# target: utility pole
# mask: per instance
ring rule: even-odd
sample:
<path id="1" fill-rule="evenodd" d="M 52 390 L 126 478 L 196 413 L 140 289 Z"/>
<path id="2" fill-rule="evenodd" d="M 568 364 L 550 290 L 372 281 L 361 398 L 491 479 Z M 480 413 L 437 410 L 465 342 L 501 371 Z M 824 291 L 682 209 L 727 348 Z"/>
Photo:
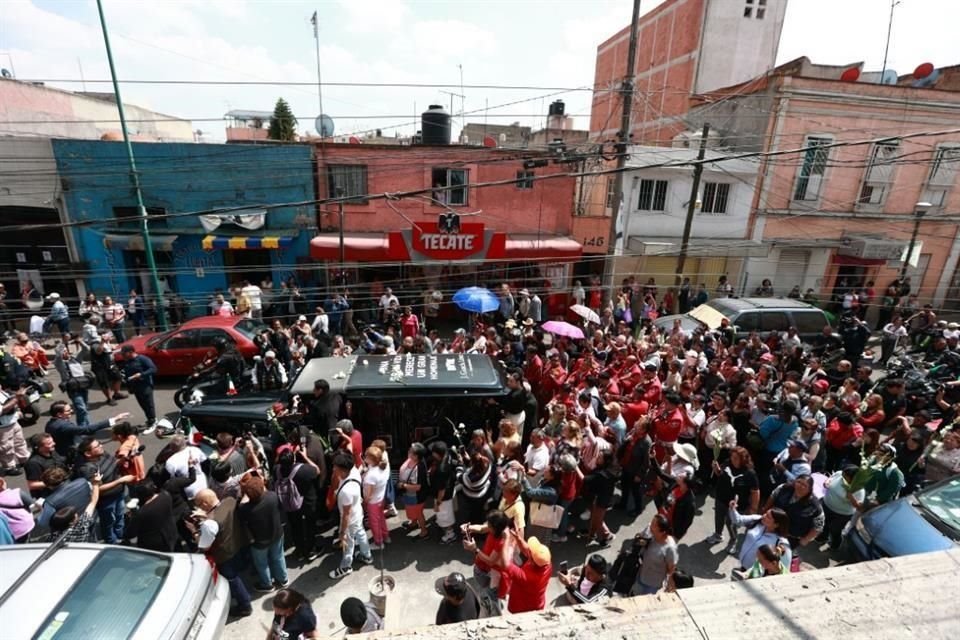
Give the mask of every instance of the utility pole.
<path id="1" fill-rule="evenodd" d="M 906 276 L 909 265 L 915 248 L 921 221 L 926 213 L 932 206 L 929 202 L 920 202 L 915 205 L 914 222 L 911 237 L 906 254 L 903 260 L 900 271 L 899 278 L 901 283 Z"/>
<path id="2" fill-rule="evenodd" d="M 675 283 L 679 287 L 682 283 L 683 274 L 688 251 L 692 225 L 703 168 L 703 162 L 705 155 L 707 140 L 710 128 L 709 123 L 705 123 L 702 130 L 697 158 L 697 162 L 694 167 L 690 196 L 688 203 L 680 250 L 677 261 Z"/>
<path id="3" fill-rule="evenodd" d="M 879 84 L 883 84 L 883 77 L 887 67 L 888 56 L 892 30 L 892 25 L 894 17 L 894 11 L 897 5 L 899 5 L 901 0 L 891 0 L 890 14 L 889 17 L 884 56 L 880 80 Z"/>
<path id="4" fill-rule="evenodd" d="M 105 17 L 102 6 L 101 0 L 97 0 L 97 5 L 118 111 L 123 138 L 127 153 L 130 171 L 141 221 L 141 232 L 144 243 L 144 249 L 156 300 L 156 315 L 158 323 L 163 330 L 167 330 L 168 327 L 163 307 L 162 293 L 150 236 L 147 211 L 144 202 L 133 150 L 127 128 L 123 103 L 120 92 L 111 49 Z"/>
<path id="5" fill-rule="evenodd" d="M 345 240 L 344 236 L 345 230 L 345 221 L 344 217 L 345 213 L 344 204 L 341 199 L 338 203 L 339 229 L 339 248 L 340 252 L 339 259 L 339 272 L 337 280 L 340 286 L 346 286 L 345 257 Z M 343 188 L 337 188 L 336 193 L 336 198 L 343 198 Z"/>
<path id="6" fill-rule="evenodd" d="M 640 0 L 633 0 L 633 4 L 626 73 L 621 84 L 622 105 L 621 126 L 618 134 L 617 155 L 617 171 L 615 175 L 614 211 L 611 216 L 604 267 L 604 297 L 608 302 L 614 299 L 615 269 L 618 241 L 618 223 L 621 212 L 621 206 L 626 159 L 626 151 L 630 135 L 634 82 L 635 66 L 638 38 L 638 27 L 640 7 Z"/>

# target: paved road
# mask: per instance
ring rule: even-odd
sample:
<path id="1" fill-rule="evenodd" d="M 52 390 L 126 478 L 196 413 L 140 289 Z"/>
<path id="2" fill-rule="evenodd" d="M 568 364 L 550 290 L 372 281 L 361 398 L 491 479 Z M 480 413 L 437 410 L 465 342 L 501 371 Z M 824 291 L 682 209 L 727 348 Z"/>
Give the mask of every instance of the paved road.
<path id="1" fill-rule="evenodd" d="M 440 598 L 433 589 L 434 580 L 452 571 L 459 571 L 471 577 L 471 557 L 458 543 L 444 547 L 437 539 L 425 542 L 406 538 L 399 529 L 403 517 L 387 521 L 393 531 L 393 542 L 381 556 L 377 553 L 375 566 L 364 566 L 340 581 L 332 581 L 327 574 L 339 563 L 339 554 L 329 552 L 329 543 L 325 545 L 326 553 L 307 566 L 289 565 L 291 586 L 308 595 L 318 616 L 322 636 L 343 635 L 339 619 L 339 605 L 349 595 L 367 599 L 369 582 L 378 574 L 382 562 L 385 572 L 394 577 L 398 586 L 388 605 L 388 625 L 406 627 L 432 624 Z M 703 540 L 712 533 L 713 501 L 710 496 L 700 496 L 698 513 L 691 528 L 680 544 L 680 566 L 694 576 L 697 584 L 728 580 L 735 560 L 725 553 L 723 545 L 708 546 Z M 254 594 L 254 614 L 247 618 L 228 622 L 228 638 L 240 640 L 261 640 L 265 635 L 272 616 L 269 594 Z M 607 522 L 617 537 L 612 547 L 598 551 L 612 562 L 622 544 L 648 524 L 654 510 L 649 506 L 636 520 L 630 520 L 621 511 L 612 511 Z M 92 390 L 90 407 L 93 420 L 103 419 L 121 411 L 129 411 L 134 424 L 142 423 L 143 416 L 133 398 L 120 401 L 117 407 L 107 406 L 99 392 Z M 572 537 L 567 543 L 553 545 L 554 565 L 566 559 L 571 567 L 581 563 L 592 550 Z M 178 384 L 165 381 L 158 386 L 156 396 L 158 414 L 177 412 L 172 398 Z M 835 564 L 835 560 L 822 551 L 809 547 L 803 550 L 804 568 L 823 567 Z M 150 465 L 166 441 L 152 436 L 144 436 L 145 458 Z M 47 420 L 46 412 L 51 402 L 63 394 L 55 393 L 53 399 L 40 401 L 45 414 L 38 424 L 25 430 L 26 437 L 42 430 Z M 548 592 L 548 602 L 560 594 L 562 589 L 557 581 L 553 581 Z M 26 486 L 22 477 L 7 479 L 12 486 Z M 332 531 L 322 532 L 328 542 Z M 108 439 L 109 433 L 99 433 L 101 439 Z M 51 372 L 51 378 L 56 383 L 56 373 Z"/>

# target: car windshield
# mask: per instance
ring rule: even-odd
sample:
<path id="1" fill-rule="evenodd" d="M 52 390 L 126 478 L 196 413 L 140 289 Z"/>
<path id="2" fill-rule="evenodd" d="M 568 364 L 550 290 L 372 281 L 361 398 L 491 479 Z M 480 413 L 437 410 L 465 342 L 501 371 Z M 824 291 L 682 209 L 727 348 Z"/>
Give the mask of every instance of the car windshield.
<path id="1" fill-rule="evenodd" d="M 67 640 L 72 639 L 125 640 L 131 636 L 148 610 L 163 585 L 171 564 L 169 557 L 121 549 L 107 549 L 99 554 L 52 612 L 34 636 L 34 640 L 48 639 Z"/>
<path id="2" fill-rule="evenodd" d="M 917 495 L 916 498 L 923 508 L 955 532 L 954 538 L 960 539 L 960 477 L 956 477 L 944 484 L 933 489 Z"/>
<path id="3" fill-rule="evenodd" d="M 244 318 L 237 322 L 234 326 L 235 330 L 240 333 L 248 339 L 251 340 L 259 333 L 268 327 L 265 324 L 249 319 Z"/>

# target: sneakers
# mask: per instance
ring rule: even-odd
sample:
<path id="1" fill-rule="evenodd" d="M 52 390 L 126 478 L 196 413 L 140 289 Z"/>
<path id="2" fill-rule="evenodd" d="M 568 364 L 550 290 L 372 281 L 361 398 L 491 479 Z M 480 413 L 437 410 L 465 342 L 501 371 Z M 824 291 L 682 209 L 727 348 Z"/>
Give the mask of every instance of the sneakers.
<path id="1" fill-rule="evenodd" d="M 264 593 L 268 593 L 274 590 L 274 585 L 268 585 L 254 584 L 254 590 L 258 592 Z"/>
<path id="2" fill-rule="evenodd" d="M 122 392 L 118 392 L 113 393 L 113 397 L 117 399 L 125 399 L 129 397 L 129 394 Z"/>
<path id="3" fill-rule="evenodd" d="M 398 514 L 396 507 L 393 505 L 389 505 L 385 511 L 385 516 L 388 518 L 396 517 Z"/>
<path id="4" fill-rule="evenodd" d="M 440 542 L 443 544 L 450 544 L 456 541 L 457 537 L 455 533 L 451 530 L 448 530 L 442 537 Z"/>
<path id="5" fill-rule="evenodd" d="M 553 534 L 551 537 L 551 542 L 554 543 L 563 543 L 567 542 L 567 538 L 568 539 L 566 535 L 561 535 Z"/>
<path id="6" fill-rule="evenodd" d="M 275 588 L 280 589 L 286 588 L 289 584 L 289 580 L 280 581 L 275 579 L 274 584 Z"/>
<path id="7" fill-rule="evenodd" d="M 723 535 L 714 533 L 707 538 L 706 541 L 709 545 L 717 544 L 723 541 Z"/>
<path id="8" fill-rule="evenodd" d="M 313 561 L 320 557 L 320 553 L 317 551 L 313 551 L 305 555 L 301 556 L 303 563 L 308 563 Z"/>
<path id="9" fill-rule="evenodd" d="M 358 556 L 357 559 L 362 563 L 366 565 L 371 565 L 374 563 L 374 559 L 372 555 L 364 557 L 365 556 Z"/>
<path id="10" fill-rule="evenodd" d="M 597 537 L 595 540 L 598 549 L 608 548 L 611 544 L 615 538 L 615 535 L 611 533 L 611 534 L 605 537 Z"/>
<path id="11" fill-rule="evenodd" d="M 579 519 L 582 521 L 589 521 L 591 517 L 589 510 L 586 510 L 581 514 Z"/>
<path id="12" fill-rule="evenodd" d="M 419 527 L 416 523 L 409 521 L 405 521 L 401 526 L 404 532 L 409 532 Z"/>
<path id="13" fill-rule="evenodd" d="M 114 399 L 112 398 L 108 400 L 107 403 L 110 406 L 117 406 L 118 402 Z"/>
<path id="14" fill-rule="evenodd" d="M 333 570 L 329 574 L 330 579 L 338 580 L 352 573 L 353 569 L 350 567 L 345 568 L 339 567 Z"/>
<path id="15" fill-rule="evenodd" d="M 18 466 L 8 468 L 3 471 L 3 475 L 8 476 L 21 476 L 24 472 L 22 468 Z"/>
<path id="16" fill-rule="evenodd" d="M 153 422 L 148 423 L 144 429 L 139 433 L 143 435 L 148 435 L 153 433 L 157 429 L 157 425 L 156 421 L 151 421 Z"/>
<path id="17" fill-rule="evenodd" d="M 236 606 L 230 608 L 229 613 L 230 617 L 239 618 L 247 617 L 253 614 L 252 607 L 242 608 Z"/>
<path id="18" fill-rule="evenodd" d="M 379 551 L 383 549 L 384 549 L 384 545 L 382 544 L 373 543 L 369 545 L 371 552 L 375 551 Z"/>

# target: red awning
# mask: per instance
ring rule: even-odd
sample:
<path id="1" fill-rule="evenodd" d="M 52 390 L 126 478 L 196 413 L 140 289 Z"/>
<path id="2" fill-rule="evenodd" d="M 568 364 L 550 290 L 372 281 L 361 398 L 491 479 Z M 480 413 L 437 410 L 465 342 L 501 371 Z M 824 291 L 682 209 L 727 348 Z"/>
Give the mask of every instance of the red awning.
<path id="1" fill-rule="evenodd" d="M 345 260 L 349 262 L 382 262 L 391 260 L 389 239 L 387 234 L 380 233 L 376 234 L 345 234 L 344 239 L 344 246 Z M 323 234 L 315 237 L 310 241 L 310 254 L 314 259 L 323 260 L 340 260 L 340 240 L 338 234 Z"/>
<path id="2" fill-rule="evenodd" d="M 544 238 L 535 236 L 507 235 L 504 250 L 505 258 L 509 260 L 540 260 L 571 261 L 579 259 L 582 254 L 582 245 L 571 238 L 559 237 Z"/>
<path id="3" fill-rule="evenodd" d="M 582 255 L 582 245 L 569 237 L 539 237 L 535 235 L 517 235 L 494 232 L 489 236 L 489 244 L 467 259 L 474 260 L 536 260 L 556 262 L 569 262 L 578 260 Z M 412 260 L 422 262 L 431 258 L 413 251 L 407 245 L 402 232 L 383 233 L 357 233 L 344 235 L 344 259 L 348 262 L 408 262 Z M 310 254 L 315 260 L 340 260 L 340 239 L 338 234 L 320 234 L 311 240 Z"/>
<path id="4" fill-rule="evenodd" d="M 876 266 L 886 264 L 887 260 L 882 258 L 864 258 L 853 256 L 837 254 L 833 256 L 833 263 L 842 266 Z"/>

